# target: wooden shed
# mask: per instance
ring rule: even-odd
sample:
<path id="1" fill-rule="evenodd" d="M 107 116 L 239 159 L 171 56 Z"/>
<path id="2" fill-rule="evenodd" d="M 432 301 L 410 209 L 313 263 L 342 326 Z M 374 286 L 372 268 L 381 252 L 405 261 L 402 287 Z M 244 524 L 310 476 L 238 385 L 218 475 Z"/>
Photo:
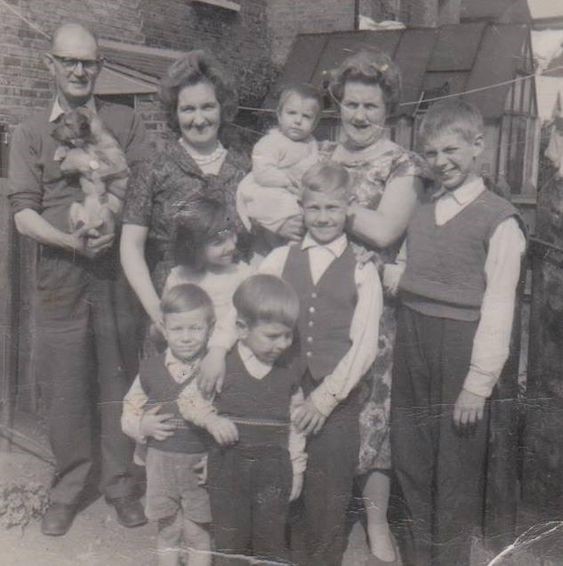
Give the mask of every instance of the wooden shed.
<path id="1" fill-rule="evenodd" d="M 390 55 L 402 70 L 403 90 L 399 115 L 391 128 L 390 136 L 405 147 L 416 148 L 416 128 L 434 98 L 459 94 L 479 108 L 483 114 L 486 126 L 486 150 L 480 158 L 480 168 L 493 182 L 509 191 L 513 202 L 522 208 L 529 226 L 533 229 L 538 173 L 539 128 L 530 29 L 525 24 L 493 24 L 485 22 L 472 22 L 442 26 L 438 28 L 415 28 L 387 31 L 364 31 L 298 35 L 280 78 L 264 104 L 274 109 L 276 94 L 285 83 L 309 82 L 321 87 L 326 80 L 326 71 L 335 67 L 346 57 L 362 47 L 378 47 Z M 320 129 L 321 137 L 337 137 L 338 121 L 334 114 L 329 112 Z"/>

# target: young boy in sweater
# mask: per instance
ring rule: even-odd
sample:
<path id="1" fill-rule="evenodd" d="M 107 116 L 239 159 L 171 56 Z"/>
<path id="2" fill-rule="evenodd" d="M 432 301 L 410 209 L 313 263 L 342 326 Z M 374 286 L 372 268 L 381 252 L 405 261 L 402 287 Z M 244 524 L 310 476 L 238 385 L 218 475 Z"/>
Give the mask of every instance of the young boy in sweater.
<path id="1" fill-rule="evenodd" d="M 292 343 L 299 310 L 299 301 L 296 293 L 286 282 L 272 275 L 258 274 L 247 279 L 234 291 L 233 302 L 236 311 L 238 342 L 226 357 L 226 376 L 221 392 L 216 395 L 214 401 L 206 400 L 201 396 L 195 383 L 181 394 L 178 403 L 184 418 L 208 430 L 217 443 L 208 454 L 208 481 L 215 543 L 217 552 L 216 566 L 254 563 L 243 557 L 251 556 L 260 560 L 285 563 L 289 559 L 286 541 L 286 525 L 290 500 L 297 498 L 301 491 L 306 461 L 305 438 L 291 426 L 290 417 L 292 409 L 304 401 L 300 383 L 302 374 L 300 360 L 294 356 L 284 355 Z"/>
<path id="2" fill-rule="evenodd" d="M 359 414 L 362 403 L 362 388 L 357 386 L 375 359 L 382 302 L 381 285 L 375 266 L 370 262 L 360 266 L 344 231 L 350 196 L 350 179 L 345 167 L 328 161 L 316 164 L 305 173 L 302 180 L 303 189 L 302 204 L 306 234 L 300 245 L 280 247 L 272 251 L 260 267 L 260 271 L 279 275 L 294 287 L 301 300 L 297 345 L 306 370 L 302 382 L 305 400 L 292 416 L 296 426 L 308 436 L 307 447 L 308 461 L 303 490 L 304 521 L 301 529 L 294 529 L 304 547 L 302 557 L 297 557 L 303 566 L 340 566 L 346 545 L 345 518 L 359 456 Z"/>
<path id="3" fill-rule="evenodd" d="M 204 431 L 182 419 L 177 404 L 178 397 L 189 385 L 196 382 L 200 362 L 206 351 L 208 340 L 214 325 L 214 312 L 211 298 L 199 287 L 192 284 L 180 284 L 165 292 L 161 302 L 163 316 L 164 336 L 169 347 L 164 353 L 142 361 L 138 376 L 125 397 L 121 423 L 123 431 L 138 442 L 147 446 L 146 461 L 147 486 L 146 514 L 149 519 L 158 522 L 158 566 L 178 566 L 183 551 L 188 550 L 188 566 L 211 566 L 209 525 L 211 518 L 207 490 L 202 486 L 195 468 L 201 465 L 207 451 L 208 439 Z"/>
<path id="4" fill-rule="evenodd" d="M 518 213 L 509 202 L 487 190 L 478 172 L 477 158 L 483 150 L 483 123 L 479 110 L 460 100 L 449 100 L 432 106 L 422 122 L 420 134 L 425 158 L 433 169 L 440 189 L 415 212 L 407 231 L 407 266 L 400 282 L 402 306 L 399 310 L 392 389 L 392 416 L 391 437 L 394 468 L 410 515 L 413 545 L 410 560 L 418 566 L 468 566 L 472 530 L 480 523 L 484 498 L 483 485 L 488 437 L 488 400 L 508 356 L 515 298 L 525 240 Z"/>

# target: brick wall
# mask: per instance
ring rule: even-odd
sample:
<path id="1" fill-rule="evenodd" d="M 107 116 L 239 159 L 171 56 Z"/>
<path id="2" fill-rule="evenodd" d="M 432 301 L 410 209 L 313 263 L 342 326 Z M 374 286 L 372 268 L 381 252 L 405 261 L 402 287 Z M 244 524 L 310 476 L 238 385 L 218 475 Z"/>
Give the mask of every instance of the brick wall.
<path id="1" fill-rule="evenodd" d="M 103 38 L 179 50 L 201 48 L 213 51 L 238 80 L 242 104 L 246 106 L 259 105 L 270 87 L 278 69 L 283 64 L 297 33 L 351 30 L 354 25 L 354 0 L 241 0 L 239 13 L 187 0 L 29 0 L 7 0 L 11 7 L 50 36 L 58 25 L 66 21 L 79 21 Z M 4 5 L 0 3 L 0 123 L 17 124 L 34 109 L 47 106 L 52 96 L 51 79 L 42 60 L 42 54 L 50 48 L 48 39 L 19 18 Z M 164 129 L 157 101 L 150 97 L 138 97 L 137 104 L 144 114 L 149 130 L 160 136 Z"/>
<path id="2" fill-rule="evenodd" d="M 300 0 L 271 0 L 268 4 L 268 21 L 272 42 L 272 60 L 276 66 L 281 67 L 286 59 L 296 35 L 300 33 L 307 33 L 341 31 L 350 31 L 354 29 L 354 0 L 312 0 L 308 1 Z"/>
<path id="3" fill-rule="evenodd" d="M 253 105 L 261 102 L 267 91 L 271 81 L 272 69 L 270 58 L 270 40 L 266 17 L 266 8 L 267 0 L 240 0 L 241 12 L 234 12 L 214 6 L 183 0 L 168 0 L 164 2 L 156 2 L 152 0 L 140 0 L 140 10 L 143 16 L 143 30 L 147 45 L 181 50 L 204 49 L 211 51 L 233 74 L 238 82 L 241 100 L 244 105 Z"/>
<path id="4" fill-rule="evenodd" d="M 42 60 L 42 55 L 49 47 L 49 41 L 40 33 L 24 22 L 5 6 L 0 3 L 0 122 L 15 125 L 33 110 L 48 105 L 52 96 L 50 76 Z M 142 31 L 142 21 L 138 6 L 139 0 L 91 0 L 87 3 L 82 0 L 7 0 L 12 7 L 40 29 L 50 35 L 58 25 L 69 20 L 81 22 L 103 37 L 124 41 L 141 43 L 145 40 Z"/>
<path id="5" fill-rule="evenodd" d="M 160 101 L 157 95 L 149 95 L 145 94 L 135 96 L 135 110 L 139 115 L 143 121 L 151 142 L 155 150 L 161 149 L 163 144 L 164 139 L 170 136 L 171 132 L 167 126 L 166 115 L 161 106 Z"/>

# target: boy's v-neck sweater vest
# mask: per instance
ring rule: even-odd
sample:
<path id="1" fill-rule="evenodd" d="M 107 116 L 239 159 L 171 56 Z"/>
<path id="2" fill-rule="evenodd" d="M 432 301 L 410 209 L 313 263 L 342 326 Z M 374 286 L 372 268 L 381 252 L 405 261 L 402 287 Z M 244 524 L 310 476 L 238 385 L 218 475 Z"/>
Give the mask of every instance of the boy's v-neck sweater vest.
<path id="1" fill-rule="evenodd" d="M 144 360 L 141 364 L 139 376 L 142 387 L 148 398 L 145 409 L 146 410 L 157 405 L 161 407 L 158 413 L 165 414 L 172 414 L 174 419 L 170 420 L 175 426 L 174 434 L 165 440 L 157 440 L 151 437 L 147 441 L 147 446 L 163 451 L 195 454 L 207 451 L 209 437 L 204 430 L 184 420 L 179 410 L 177 402 L 179 395 L 192 379 L 188 379 L 183 383 L 177 383 L 170 374 L 165 365 L 165 353 Z"/>
<path id="2" fill-rule="evenodd" d="M 422 204 L 416 211 L 409 225 L 407 233 L 407 266 L 400 283 L 403 302 L 408 306 L 432 316 L 457 320 L 474 321 L 478 319 L 486 285 L 485 265 L 487 257 L 489 241 L 500 223 L 512 216 L 519 218 L 517 210 L 506 200 L 485 189 L 476 199 L 443 225 L 437 226 L 435 218 L 436 202 Z"/>
<path id="3" fill-rule="evenodd" d="M 271 371 L 261 379 L 257 379 L 249 373 L 241 359 L 237 346 L 227 355 L 225 378 L 222 390 L 216 397 L 214 404 L 219 414 L 229 418 L 236 423 L 239 433 L 238 446 L 273 444 L 287 448 L 289 431 L 291 398 L 300 385 L 301 375 L 292 358 L 284 356 L 273 365 Z"/>
<path id="4" fill-rule="evenodd" d="M 312 281 L 308 251 L 295 246 L 290 248 L 283 272 L 282 278 L 293 286 L 300 299 L 300 313 L 295 341 L 295 346 L 302 358 L 304 365 L 315 381 L 320 381 L 332 372 L 351 346 L 350 329 L 358 297 L 355 279 L 356 260 L 350 243 L 342 255 L 334 259 L 316 284 Z"/>

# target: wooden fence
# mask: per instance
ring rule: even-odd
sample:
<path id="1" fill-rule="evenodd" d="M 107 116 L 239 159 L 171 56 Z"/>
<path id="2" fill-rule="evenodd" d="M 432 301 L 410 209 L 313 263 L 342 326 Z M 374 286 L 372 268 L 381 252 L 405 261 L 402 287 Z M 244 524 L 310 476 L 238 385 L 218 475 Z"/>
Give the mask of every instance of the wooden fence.
<path id="1" fill-rule="evenodd" d="M 0 449 L 7 449 L 14 412 L 17 407 L 32 413 L 37 412 L 38 404 L 35 370 L 33 359 L 33 338 L 34 334 L 33 311 L 37 247 L 31 240 L 17 236 L 7 197 L 7 179 L 0 177 L 0 342 Z"/>

